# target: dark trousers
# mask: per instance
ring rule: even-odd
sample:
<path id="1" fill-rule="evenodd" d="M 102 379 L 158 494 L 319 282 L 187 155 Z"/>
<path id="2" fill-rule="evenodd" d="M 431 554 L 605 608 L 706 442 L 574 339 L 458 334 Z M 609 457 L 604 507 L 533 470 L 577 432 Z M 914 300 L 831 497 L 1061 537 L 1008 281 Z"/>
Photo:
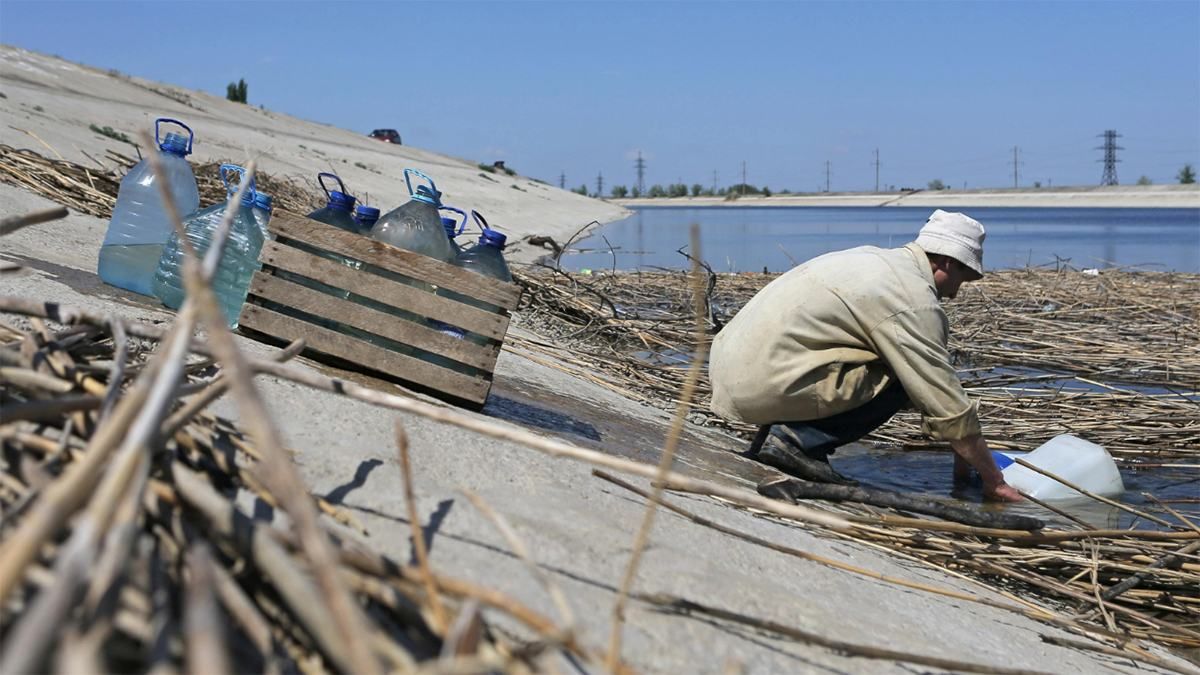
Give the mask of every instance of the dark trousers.
<path id="1" fill-rule="evenodd" d="M 827 461 L 828 456 L 838 447 L 858 440 L 878 428 L 909 403 L 908 395 L 899 382 L 895 381 L 869 402 L 856 408 L 823 419 L 797 422 L 779 422 L 761 428 L 759 435 L 763 441 L 772 426 L 787 427 L 774 431 L 795 445 L 799 445 L 804 454 L 813 459 Z M 761 444 L 761 440 L 756 439 L 756 444 Z"/>

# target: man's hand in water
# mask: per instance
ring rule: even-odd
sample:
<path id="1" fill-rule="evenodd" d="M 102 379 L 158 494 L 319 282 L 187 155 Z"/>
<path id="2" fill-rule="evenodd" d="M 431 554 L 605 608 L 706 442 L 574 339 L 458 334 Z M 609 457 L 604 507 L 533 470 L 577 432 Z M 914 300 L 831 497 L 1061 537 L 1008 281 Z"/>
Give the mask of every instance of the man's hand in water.
<path id="1" fill-rule="evenodd" d="M 1012 502 L 1024 499 L 1015 489 L 1005 483 L 1003 476 L 982 436 L 972 436 L 968 438 L 950 441 L 956 455 L 954 474 L 957 483 L 970 472 L 967 466 L 973 467 L 980 476 L 982 481 L 984 498 L 988 500 Z"/>

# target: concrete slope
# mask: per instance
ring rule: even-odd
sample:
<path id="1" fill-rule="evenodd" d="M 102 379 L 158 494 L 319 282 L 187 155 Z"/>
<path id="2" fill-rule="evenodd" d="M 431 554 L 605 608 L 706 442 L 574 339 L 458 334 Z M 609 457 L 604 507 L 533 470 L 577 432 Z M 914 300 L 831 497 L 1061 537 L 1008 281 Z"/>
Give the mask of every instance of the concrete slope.
<path id="1" fill-rule="evenodd" d="M 341 176 L 350 192 L 385 212 L 409 199 L 402 169 L 417 168 L 433 177 L 447 204 L 481 211 L 490 223 L 508 233 L 512 241 L 530 234 L 549 235 L 561 241 L 592 220 L 607 222 L 626 216 L 625 208 L 573 193 L 518 175 L 482 171 L 476 163 L 494 158 L 461 159 L 406 145 L 400 146 L 373 140 L 362 133 L 313 122 L 202 93 L 81 65 L 6 45 L 0 45 L 0 113 L 5 123 L 0 129 L 0 143 L 87 165 L 103 162 L 106 147 L 136 158 L 132 145 L 92 132 L 90 126 L 109 127 L 135 141 L 137 132 L 153 129 L 154 120 L 160 116 L 182 120 L 195 131 L 193 162 L 227 160 L 242 163 L 255 158 L 261 171 L 303 179 L 317 192 L 316 173 L 329 170 Z M 516 260 L 529 257 L 514 250 Z"/>

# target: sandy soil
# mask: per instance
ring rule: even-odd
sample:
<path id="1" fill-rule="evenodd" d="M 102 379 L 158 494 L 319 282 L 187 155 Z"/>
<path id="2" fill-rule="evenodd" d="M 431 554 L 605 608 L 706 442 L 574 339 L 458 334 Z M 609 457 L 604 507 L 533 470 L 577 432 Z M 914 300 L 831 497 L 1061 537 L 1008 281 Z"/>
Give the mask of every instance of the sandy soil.
<path id="1" fill-rule="evenodd" d="M 473 489 L 508 519 L 535 559 L 568 596 L 586 645 L 606 646 L 612 607 L 644 502 L 591 476 L 588 466 L 551 458 L 521 446 L 265 377 L 260 385 L 312 491 L 352 510 L 371 531 L 366 543 L 404 562 L 412 555 L 394 443 L 395 424 L 404 424 L 410 439 L 419 505 L 435 569 L 507 592 L 549 615 L 556 613 L 549 599 L 493 527 L 463 500 L 460 488 Z M 486 210 L 513 232 L 567 235 L 581 223 L 620 215 L 618 208 L 553 189 L 523 192 L 478 178 L 472 164 L 414 148 L 384 146 L 355 134 L 154 84 L 130 81 L 52 59 L 5 48 L 0 50 L 0 107 L 8 124 L 30 131 L 71 160 L 99 157 L 110 141 L 86 130 L 90 122 L 134 131 L 155 114 L 175 114 L 196 122 L 201 158 L 228 157 L 254 147 L 268 171 L 313 174 L 334 157 L 379 167 L 381 172 L 345 170 L 352 189 L 399 198 L 398 169 L 414 163 L 442 178 L 442 186 L 466 205 Z M 1059 672 L 1160 672 L 1128 661 L 1045 644 L 1038 635 L 1067 636 L 1061 631 L 1008 612 L 914 591 L 799 560 L 661 513 L 635 585 L 643 593 L 670 593 L 847 641 L 1004 667 Z M 582 446 L 655 461 L 666 434 L 668 415 L 557 369 L 542 356 L 506 348 L 497 364 L 493 394 L 482 414 L 499 424 L 515 424 Z M 624 657 L 643 672 L 790 672 L 914 672 L 911 664 L 857 658 L 720 621 L 664 613 L 634 601 L 627 613 Z M 2 293 L 53 301 L 148 322 L 171 321 L 171 313 L 150 301 L 105 285 L 95 276 L 95 257 L 107 223 L 75 213 L 65 220 L 26 229 L 0 240 L 0 257 L 24 263 L 32 272 L 3 282 Z M 972 582 L 868 548 L 734 509 L 707 498 L 677 496 L 673 501 L 729 527 L 888 575 L 999 600 L 1001 596 Z M 682 441 L 678 469 L 751 490 L 755 467 L 730 452 L 742 442 L 711 430 L 689 428 Z M 48 199 L 0 184 L 0 217 L 51 207 Z M 2 142 L 40 148 L 39 140 L 5 127 Z M 260 343 L 239 337 L 240 346 L 257 355 L 270 350 Z M 224 399 L 214 409 L 235 420 L 240 412 Z M 181 95 L 202 111 L 175 100 Z"/>

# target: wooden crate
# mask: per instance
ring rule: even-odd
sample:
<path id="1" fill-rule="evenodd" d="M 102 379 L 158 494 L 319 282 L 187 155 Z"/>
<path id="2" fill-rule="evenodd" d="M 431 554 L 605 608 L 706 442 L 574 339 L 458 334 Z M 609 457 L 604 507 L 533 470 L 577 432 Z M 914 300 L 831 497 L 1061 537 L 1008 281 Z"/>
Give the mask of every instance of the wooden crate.
<path id="1" fill-rule="evenodd" d="M 276 239 L 265 242 L 259 258 L 263 268 L 254 275 L 239 321 L 239 329 L 285 342 L 302 337 L 306 343 L 305 355 L 341 367 L 351 367 L 384 375 L 446 399 L 480 408 L 488 397 L 496 360 L 521 291 L 517 285 L 494 280 L 440 261 L 302 217 L 278 213 L 268 225 Z M 302 276 L 414 315 L 434 319 L 489 338 L 485 345 L 447 335 L 437 329 L 281 278 L 280 271 Z M 323 321 L 332 321 L 424 351 L 475 369 L 469 374 L 410 355 L 319 325 Z M 367 265 L 438 286 L 496 308 L 484 309 L 382 276 Z M 314 248 L 363 262 L 365 269 L 356 269 L 312 253 Z"/>

